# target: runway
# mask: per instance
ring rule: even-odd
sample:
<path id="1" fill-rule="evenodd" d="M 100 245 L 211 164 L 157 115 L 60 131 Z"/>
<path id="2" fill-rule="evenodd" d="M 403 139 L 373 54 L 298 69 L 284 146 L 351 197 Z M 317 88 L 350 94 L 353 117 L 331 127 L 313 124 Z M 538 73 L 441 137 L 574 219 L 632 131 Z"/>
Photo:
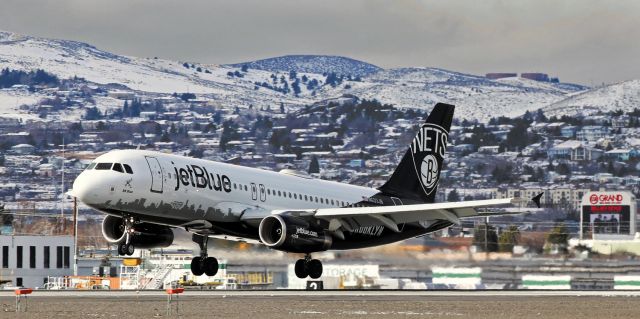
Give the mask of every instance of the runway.
<path id="1" fill-rule="evenodd" d="M 179 298 L 180 318 L 278 318 L 326 318 L 330 317 L 345 318 L 443 318 L 447 317 L 466 318 L 605 318 L 635 318 L 640 311 L 640 291 L 506 291 L 502 290 L 476 291 L 302 291 L 281 290 L 261 291 L 230 291 L 213 290 L 209 291 L 187 291 Z M 28 312 L 19 316 L 22 318 L 138 318 L 166 317 L 167 295 L 162 291 L 68 291 L 35 291 L 29 299 Z M 14 296 L 12 291 L 0 291 L 0 319 L 14 310 Z"/>

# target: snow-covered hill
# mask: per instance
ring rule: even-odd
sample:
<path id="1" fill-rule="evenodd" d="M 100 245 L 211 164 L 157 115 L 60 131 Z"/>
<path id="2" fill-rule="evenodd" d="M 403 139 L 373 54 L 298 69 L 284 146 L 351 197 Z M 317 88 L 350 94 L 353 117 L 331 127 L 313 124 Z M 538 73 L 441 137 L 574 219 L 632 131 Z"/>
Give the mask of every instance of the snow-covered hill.
<path id="1" fill-rule="evenodd" d="M 246 64 L 249 68 L 273 72 L 288 72 L 292 70 L 299 73 L 313 73 L 320 74 L 333 72 L 339 75 L 350 75 L 354 77 L 359 76 L 361 77 L 375 73 L 383 69 L 372 64 L 345 57 L 337 56 L 311 55 L 289 55 L 242 63 L 232 64 L 229 66 L 240 68 Z"/>
<path id="2" fill-rule="evenodd" d="M 558 102 L 551 104 L 543 109 L 546 115 L 555 116 L 582 114 L 586 115 L 596 113 L 601 111 L 606 112 L 619 110 L 630 111 L 636 108 L 640 108 L 640 80 L 630 80 L 598 88 L 572 95 Z"/>
<path id="3" fill-rule="evenodd" d="M 518 78 L 508 78 L 494 81 L 482 77 L 434 68 L 417 68 L 381 69 L 371 64 L 347 58 L 328 56 L 288 56 L 230 65 L 212 65 L 152 58 L 127 57 L 107 52 L 81 42 L 40 38 L 20 35 L 8 32 L 0 32 L 0 68 L 28 70 L 40 68 L 64 78 L 78 76 L 99 84 L 116 83 L 124 85 L 134 90 L 156 93 L 190 92 L 213 100 L 222 107 L 265 106 L 275 107 L 281 103 L 294 107 L 351 94 L 368 99 L 375 99 L 401 107 L 430 108 L 435 102 L 445 102 L 457 105 L 456 117 L 485 121 L 494 116 L 516 116 L 561 101 L 586 88 L 576 85 L 545 83 Z M 345 78 L 341 82 L 327 85 L 326 72 L 362 77 L 360 81 L 349 81 Z M 289 78 L 289 70 L 297 71 L 297 79 Z M 250 67 L 246 73 L 240 69 L 245 63 Z"/>

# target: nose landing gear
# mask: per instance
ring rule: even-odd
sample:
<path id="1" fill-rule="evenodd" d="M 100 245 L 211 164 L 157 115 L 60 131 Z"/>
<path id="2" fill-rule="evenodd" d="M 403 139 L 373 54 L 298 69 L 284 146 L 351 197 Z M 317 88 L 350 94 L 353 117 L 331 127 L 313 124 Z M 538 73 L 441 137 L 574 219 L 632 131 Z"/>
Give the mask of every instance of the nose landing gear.
<path id="1" fill-rule="evenodd" d="M 306 278 L 307 276 L 313 279 L 317 279 L 322 276 L 323 268 L 322 262 L 316 259 L 311 259 L 311 254 L 306 254 L 304 259 L 300 259 L 296 261 L 294 268 L 296 276 L 301 279 Z"/>
<path id="2" fill-rule="evenodd" d="M 125 236 L 124 241 L 118 244 L 118 254 L 123 256 L 125 255 L 129 256 L 133 255 L 135 251 L 135 247 L 132 242 L 135 231 L 133 227 L 136 220 L 132 217 L 125 217 L 123 218 L 124 222 L 124 232 Z"/>
<path id="3" fill-rule="evenodd" d="M 208 256 L 207 251 L 208 237 L 200 235 L 194 234 L 192 238 L 194 242 L 198 244 L 200 248 L 200 256 L 194 257 L 191 262 L 191 270 L 194 276 L 199 276 L 205 274 L 208 276 L 215 276 L 218 270 L 218 262 L 216 258 Z"/>

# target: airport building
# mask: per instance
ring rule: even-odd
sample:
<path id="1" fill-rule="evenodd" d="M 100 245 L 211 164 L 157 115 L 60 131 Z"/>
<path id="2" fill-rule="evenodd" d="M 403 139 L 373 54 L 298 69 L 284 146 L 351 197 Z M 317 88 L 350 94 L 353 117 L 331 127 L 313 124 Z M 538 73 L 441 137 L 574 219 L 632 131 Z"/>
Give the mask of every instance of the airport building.
<path id="1" fill-rule="evenodd" d="M 65 276 L 69 276 L 73 274 L 73 263 L 74 241 L 73 236 L 15 235 L 0 235 L 0 281 L 15 286 L 29 287 L 31 288 L 44 286 L 50 276 L 60 277 Z"/>

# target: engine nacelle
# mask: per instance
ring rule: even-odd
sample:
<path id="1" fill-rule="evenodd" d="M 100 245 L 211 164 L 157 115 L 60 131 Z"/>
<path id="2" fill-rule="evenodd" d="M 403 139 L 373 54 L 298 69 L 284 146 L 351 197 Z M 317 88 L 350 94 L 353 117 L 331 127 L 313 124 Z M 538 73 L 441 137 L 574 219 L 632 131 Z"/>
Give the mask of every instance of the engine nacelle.
<path id="1" fill-rule="evenodd" d="M 299 217 L 279 215 L 271 215 L 266 217 L 260 222 L 259 229 L 259 236 L 261 241 L 267 246 L 282 251 L 298 253 L 308 253 L 320 251 L 324 251 L 330 248 L 332 244 L 332 236 L 320 227 L 311 224 L 306 220 Z"/>
<path id="2" fill-rule="evenodd" d="M 171 227 L 147 223 L 138 223 L 133 226 L 134 232 L 131 242 L 135 248 L 142 248 L 146 249 L 155 248 L 165 248 L 171 245 L 174 239 L 174 234 Z M 109 215 L 104 218 L 102 225 L 102 233 L 105 239 L 111 243 L 122 243 L 125 239 L 125 224 L 124 219 Z"/>

